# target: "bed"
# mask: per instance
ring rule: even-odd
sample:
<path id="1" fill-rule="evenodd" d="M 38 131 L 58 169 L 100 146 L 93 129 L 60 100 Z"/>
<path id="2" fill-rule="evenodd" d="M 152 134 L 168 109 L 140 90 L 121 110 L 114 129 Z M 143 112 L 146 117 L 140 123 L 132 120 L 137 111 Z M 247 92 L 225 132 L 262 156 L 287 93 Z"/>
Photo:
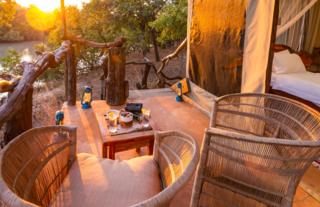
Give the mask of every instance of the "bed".
<path id="1" fill-rule="evenodd" d="M 271 87 L 269 92 L 275 94 L 287 97 L 304 103 L 319 111 L 320 111 L 320 73 L 314 73 L 303 70 L 290 72 L 280 73 L 276 73 L 273 68 L 270 85 Z M 308 57 L 303 53 L 298 53 L 294 51 L 290 48 L 286 46 L 282 45 L 276 45 L 275 49 L 274 47 L 275 52 L 279 52 L 287 50 L 292 54 L 297 54 L 301 58 L 303 66 L 309 67 L 312 63 L 309 57 Z"/>
<path id="2" fill-rule="evenodd" d="M 302 72 L 304 73 L 298 73 L 278 74 L 274 73 L 272 74 L 271 83 L 272 90 L 275 92 L 280 91 L 290 94 L 291 94 L 291 96 L 299 97 L 301 99 L 305 99 L 305 100 L 310 102 L 314 105 L 320 109 L 320 73 Z"/>

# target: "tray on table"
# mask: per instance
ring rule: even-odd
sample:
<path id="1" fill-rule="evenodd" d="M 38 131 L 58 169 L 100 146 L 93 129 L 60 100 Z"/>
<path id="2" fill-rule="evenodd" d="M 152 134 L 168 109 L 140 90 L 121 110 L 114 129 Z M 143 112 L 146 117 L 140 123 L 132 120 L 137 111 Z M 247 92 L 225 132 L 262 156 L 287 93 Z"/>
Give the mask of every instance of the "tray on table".
<path id="1" fill-rule="evenodd" d="M 130 127 L 126 127 L 120 126 L 122 125 L 118 123 L 117 131 L 115 132 L 110 132 L 109 129 L 109 124 L 107 119 L 106 118 L 107 130 L 107 135 L 111 136 L 115 136 L 123 134 L 134 133 L 132 132 L 146 131 L 153 130 L 150 124 L 150 122 L 148 127 L 143 126 L 143 124 L 138 121 L 134 120 L 132 126 Z"/>

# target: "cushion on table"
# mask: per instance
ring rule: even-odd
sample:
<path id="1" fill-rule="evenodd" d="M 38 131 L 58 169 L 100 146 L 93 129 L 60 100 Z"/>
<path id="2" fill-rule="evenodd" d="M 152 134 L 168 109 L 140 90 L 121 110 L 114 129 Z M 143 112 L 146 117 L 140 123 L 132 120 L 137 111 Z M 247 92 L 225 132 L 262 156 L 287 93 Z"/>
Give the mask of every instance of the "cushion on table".
<path id="1" fill-rule="evenodd" d="M 124 161 L 117 161 L 98 158 L 92 155 L 83 153 L 78 155 L 78 158 L 71 168 L 69 174 L 64 181 L 57 195 L 56 199 L 52 202 L 51 206 L 74 206 L 78 207 L 83 206 L 99 207 L 108 206 L 116 207 L 129 206 L 145 200 L 155 195 L 161 191 L 161 183 L 158 171 L 158 167 L 152 156 L 146 156 Z"/>

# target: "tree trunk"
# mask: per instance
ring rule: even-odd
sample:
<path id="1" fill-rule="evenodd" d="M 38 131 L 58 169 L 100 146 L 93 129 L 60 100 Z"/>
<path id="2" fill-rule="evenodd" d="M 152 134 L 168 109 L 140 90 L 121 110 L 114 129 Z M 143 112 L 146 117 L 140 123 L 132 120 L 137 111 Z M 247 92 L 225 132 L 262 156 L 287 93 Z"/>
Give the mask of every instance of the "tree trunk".
<path id="1" fill-rule="evenodd" d="M 103 70 L 103 74 L 100 79 L 101 81 L 101 100 L 105 100 L 106 98 L 106 80 L 108 76 L 108 65 L 109 67 L 108 61 L 109 63 L 108 59 L 108 55 L 104 55 L 104 57 L 102 57 L 101 62 L 102 60 L 102 64 L 101 66 Z"/>
<path id="2" fill-rule="evenodd" d="M 108 70 L 108 76 L 106 82 L 106 100 L 108 104 L 114 106 L 121 105 L 125 103 L 128 96 L 128 81 L 125 81 L 125 76 L 126 58 L 125 53 L 123 48 L 110 48 L 109 50 L 108 65 L 109 63 Z"/>
<path id="3" fill-rule="evenodd" d="M 143 76 L 141 82 L 142 83 L 137 83 L 137 85 L 136 85 L 138 89 L 146 89 L 148 88 L 147 83 L 148 77 L 150 72 L 151 66 L 150 64 L 146 64 L 145 67 L 144 71 L 143 72 Z"/>
<path id="4" fill-rule="evenodd" d="M 30 88 L 26 95 L 26 97 L 21 109 L 14 115 L 11 120 L 7 122 L 5 132 L 4 138 L 5 144 L 7 144 L 13 139 L 17 136 L 26 131 L 32 128 L 32 103 L 33 97 L 32 99 L 33 93 L 33 88 Z"/>
<path id="5" fill-rule="evenodd" d="M 151 32 L 151 35 L 153 36 L 151 36 L 154 49 L 155 57 L 156 61 L 160 61 L 160 56 L 157 42 L 156 37 L 156 33 L 153 29 Z"/>

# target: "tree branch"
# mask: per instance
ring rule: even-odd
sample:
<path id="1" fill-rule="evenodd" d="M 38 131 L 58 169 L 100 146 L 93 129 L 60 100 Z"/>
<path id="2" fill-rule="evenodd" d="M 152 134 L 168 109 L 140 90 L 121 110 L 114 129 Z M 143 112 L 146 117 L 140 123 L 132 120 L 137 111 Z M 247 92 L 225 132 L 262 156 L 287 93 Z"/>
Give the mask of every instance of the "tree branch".
<path id="1" fill-rule="evenodd" d="M 161 73 L 170 60 L 178 56 L 179 53 L 186 47 L 187 43 L 187 37 L 178 47 L 173 53 L 163 58 L 161 62 L 162 62 L 161 66 L 160 67 L 157 72 L 157 73 Z"/>

